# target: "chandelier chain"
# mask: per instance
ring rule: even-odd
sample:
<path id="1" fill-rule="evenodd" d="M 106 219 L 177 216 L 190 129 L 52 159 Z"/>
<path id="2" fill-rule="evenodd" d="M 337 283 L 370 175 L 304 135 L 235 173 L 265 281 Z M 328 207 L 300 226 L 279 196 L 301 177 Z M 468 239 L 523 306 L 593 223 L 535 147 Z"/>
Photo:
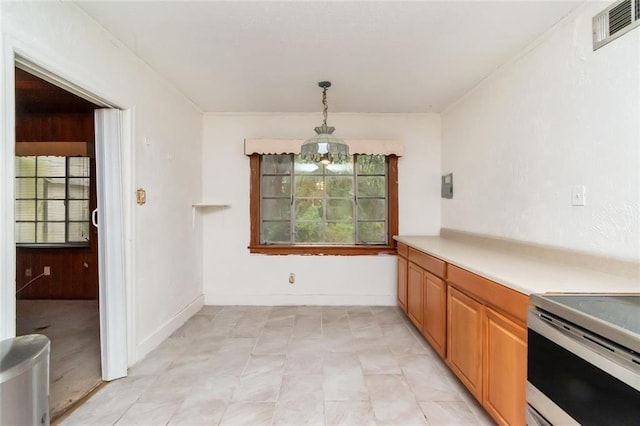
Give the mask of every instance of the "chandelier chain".
<path id="1" fill-rule="evenodd" d="M 323 112 L 323 116 L 324 118 L 323 123 L 326 127 L 327 124 L 328 108 L 327 96 L 326 94 L 327 92 L 327 88 L 325 87 L 324 86 L 323 91 L 322 101 L 324 108 Z"/>

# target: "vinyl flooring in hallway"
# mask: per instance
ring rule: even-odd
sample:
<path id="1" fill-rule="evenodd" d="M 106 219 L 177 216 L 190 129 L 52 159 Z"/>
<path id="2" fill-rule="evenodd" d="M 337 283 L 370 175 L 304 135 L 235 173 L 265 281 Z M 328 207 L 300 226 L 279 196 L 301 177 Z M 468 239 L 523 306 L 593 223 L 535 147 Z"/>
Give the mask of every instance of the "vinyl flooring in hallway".
<path id="1" fill-rule="evenodd" d="M 16 314 L 17 335 L 34 334 L 44 334 L 51 340 L 50 365 L 50 395 L 49 402 L 51 418 L 55 419 L 69 407 L 86 395 L 101 382 L 99 313 L 98 300 L 18 300 L 16 306 Z"/>
<path id="2" fill-rule="evenodd" d="M 62 425 L 132 425 L 136 424 L 233 425 L 475 425 L 493 424 L 489 418 L 399 310 L 394 307 L 322 307 L 312 306 L 284 307 L 206 306 L 142 361 L 130 369 L 128 377 L 109 383 L 62 421 Z"/>

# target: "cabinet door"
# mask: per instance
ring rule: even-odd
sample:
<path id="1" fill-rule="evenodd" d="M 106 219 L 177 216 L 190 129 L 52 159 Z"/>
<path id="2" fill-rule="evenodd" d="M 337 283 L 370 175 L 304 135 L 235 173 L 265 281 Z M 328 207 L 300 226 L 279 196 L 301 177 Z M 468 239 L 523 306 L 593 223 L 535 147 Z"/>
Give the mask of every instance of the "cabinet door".
<path id="1" fill-rule="evenodd" d="M 486 308 L 485 336 L 484 399 L 483 404 L 489 413 L 499 424 L 510 425 L 525 425 L 527 354 L 527 333 L 525 327 L 498 313 L 490 308 Z"/>
<path id="2" fill-rule="evenodd" d="M 409 261 L 408 268 L 407 293 L 407 313 L 409 317 L 418 328 L 422 330 L 423 320 L 423 270 L 418 266 L 410 262 Z"/>
<path id="3" fill-rule="evenodd" d="M 408 262 L 406 258 L 399 256 L 398 257 L 397 287 L 397 297 L 398 303 L 402 310 L 407 314 L 407 274 Z"/>
<path id="4" fill-rule="evenodd" d="M 450 285 L 448 290 L 447 323 L 448 328 L 447 343 L 447 363 L 453 371 L 477 399 L 482 403 L 482 364 L 483 328 L 483 305 Z"/>
<path id="5" fill-rule="evenodd" d="M 443 359 L 446 353 L 446 307 L 447 303 L 446 296 L 446 283 L 441 279 L 430 273 L 425 272 L 423 279 L 424 302 L 423 331 L 425 336 Z"/>

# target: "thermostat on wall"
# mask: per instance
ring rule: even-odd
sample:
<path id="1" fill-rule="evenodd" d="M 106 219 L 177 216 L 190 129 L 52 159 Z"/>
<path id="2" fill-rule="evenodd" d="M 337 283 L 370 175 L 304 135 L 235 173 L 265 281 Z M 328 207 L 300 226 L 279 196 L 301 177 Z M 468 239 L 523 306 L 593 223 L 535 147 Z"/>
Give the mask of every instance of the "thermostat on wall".
<path id="1" fill-rule="evenodd" d="M 441 197 L 450 199 L 453 198 L 453 177 L 452 173 L 447 174 L 441 177 Z"/>

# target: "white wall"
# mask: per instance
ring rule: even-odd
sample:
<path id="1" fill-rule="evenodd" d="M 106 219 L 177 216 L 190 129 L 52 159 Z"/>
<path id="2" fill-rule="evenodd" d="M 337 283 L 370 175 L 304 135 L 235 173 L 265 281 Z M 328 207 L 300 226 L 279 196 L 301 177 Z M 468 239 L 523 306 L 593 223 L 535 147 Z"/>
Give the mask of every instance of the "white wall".
<path id="1" fill-rule="evenodd" d="M 250 235 L 249 194 L 249 159 L 243 153 L 244 138 L 305 138 L 313 135 L 313 128 L 321 123 L 321 113 L 313 114 L 249 114 L 245 115 L 205 114 L 203 136 L 203 199 L 231 203 L 230 209 L 203 211 L 203 290 L 206 304 L 395 304 L 396 256 L 274 256 L 248 253 Z M 406 156 L 399 158 L 399 233 L 404 234 L 437 234 L 439 230 L 440 120 L 439 115 L 398 115 L 330 114 L 329 123 L 336 127 L 336 135 L 345 138 L 396 139 L 404 141 Z M 293 286 L 287 282 L 290 271 L 296 274 L 296 282 Z"/>
<path id="2" fill-rule="evenodd" d="M 443 142 L 442 163 L 443 173 L 454 172 L 454 199 L 442 201 L 442 226 L 467 231 L 550 245 L 627 259 L 640 259 L 640 30 L 636 29 L 597 51 L 592 51 L 591 18 L 606 6 L 601 3 L 584 6 L 539 40 L 518 58 L 502 67 L 442 115 Z M 571 189 L 573 185 L 586 185 L 586 207 L 571 207 Z"/>
<path id="3" fill-rule="evenodd" d="M 125 183 L 126 204 L 131 213 L 128 219 L 131 250 L 128 255 L 130 278 L 129 286 L 132 305 L 129 332 L 133 337 L 134 348 L 129 349 L 134 362 L 163 340 L 189 314 L 182 311 L 198 301 L 201 294 L 201 222 L 193 219 L 191 204 L 201 197 L 201 172 L 202 114 L 184 97 L 167 84 L 163 79 L 72 4 L 59 2 L 39 3 L 24 2 L 13 3 L 1 2 L 5 42 L 2 56 L 9 59 L 3 68 L 5 87 L 11 87 L 14 50 L 51 71 L 123 108 L 133 110 L 133 142 L 123 156 L 133 176 Z M 147 204 L 139 207 L 134 204 L 136 187 L 147 189 Z M 12 209 L 12 198 L 2 194 L 2 210 Z M 13 140 L 4 140 L 3 153 L 13 152 Z M 15 283 L 2 280 L 3 288 L 12 287 Z M 10 243 L 9 250 L 14 250 L 12 238 L 2 241 Z M 15 265 L 5 263 L 2 268 L 15 269 Z M 3 113 L 4 124 L 11 123 L 13 118 L 6 118 Z"/>

